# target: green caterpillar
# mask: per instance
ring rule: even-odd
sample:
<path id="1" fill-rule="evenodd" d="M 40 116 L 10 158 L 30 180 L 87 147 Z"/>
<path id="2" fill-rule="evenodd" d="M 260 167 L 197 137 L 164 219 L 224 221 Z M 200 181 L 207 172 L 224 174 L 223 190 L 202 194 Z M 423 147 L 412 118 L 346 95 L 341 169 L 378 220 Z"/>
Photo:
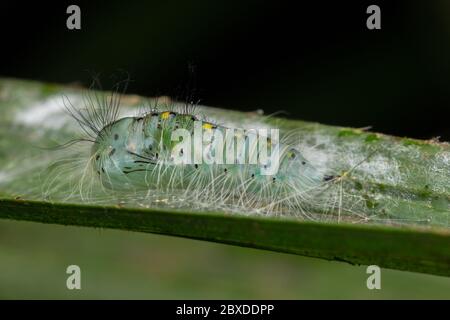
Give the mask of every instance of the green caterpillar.
<path id="1" fill-rule="evenodd" d="M 189 151 L 177 148 L 179 141 L 174 141 L 172 134 L 174 130 L 185 129 L 193 137 L 195 124 L 200 123 L 203 135 L 209 133 L 210 139 L 202 142 L 206 157 L 212 158 L 214 136 L 224 136 L 227 128 L 212 123 L 198 120 L 196 116 L 188 113 L 180 113 L 173 111 L 153 111 L 140 117 L 125 117 L 108 124 L 100 130 L 92 147 L 92 160 L 94 169 L 105 187 L 116 190 L 162 189 L 167 190 L 203 190 L 210 188 L 209 192 L 221 192 L 221 197 L 228 198 L 245 195 L 260 204 L 270 205 L 285 197 L 289 206 L 301 205 L 302 199 L 332 178 L 317 171 L 301 154 L 295 147 L 280 144 L 279 168 L 275 174 L 263 174 L 268 165 L 239 163 L 238 158 L 245 151 L 248 158 L 260 156 L 257 146 L 258 140 L 251 138 L 249 132 L 235 133 L 233 138 L 241 138 L 243 142 L 242 147 L 234 152 L 235 158 L 233 163 L 225 165 L 225 158 L 217 163 L 176 163 L 174 155 L 175 148 L 178 155 L 182 156 Z M 191 154 L 195 153 L 196 144 L 192 144 Z M 271 145 L 272 140 L 267 137 L 267 144 Z M 223 159 L 227 147 L 224 145 Z"/>
<path id="2" fill-rule="evenodd" d="M 87 103 L 89 107 L 81 110 L 71 107 L 67 108 L 71 115 L 79 124 L 88 137 L 83 140 L 92 142 L 88 166 L 101 183 L 106 192 L 129 193 L 144 192 L 148 194 L 157 193 L 177 193 L 187 199 L 223 206 L 239 207 L 245 209 L 278 214 L 286 211 L 307 212 L 314 211 L 325 211 L 326 202 L 319 197 L 329 183 L 337 178 L 319 171 L 308 161 L 296 147 L 286 141 L 279 141 L 265 134 L 255 134 L 255 130 L 247 130 L 236 128 L 229 128 L 204 119 L 194 113 L 196 109 L 189 105 L 178 109 L 168 106 L 157 106 L 142 115 L 119 117 L 120 96 L 116 91 L 111 97 L 102 99 L 88 95 Z M 174 135 L 179 131 L 185 132 L 184 136 Z M 227 143 L 217 143 L 224 137 Z"/>

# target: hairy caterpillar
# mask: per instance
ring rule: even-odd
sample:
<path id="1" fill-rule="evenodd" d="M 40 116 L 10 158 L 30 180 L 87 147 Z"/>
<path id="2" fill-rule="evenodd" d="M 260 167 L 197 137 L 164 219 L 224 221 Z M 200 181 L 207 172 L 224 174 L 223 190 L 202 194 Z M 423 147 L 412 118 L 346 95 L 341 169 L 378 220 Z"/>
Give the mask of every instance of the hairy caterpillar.
<path id="1" fill-rule="evenodd" d="M 199 162 L 191 161 L 195 156 L 213 158 L 218 149 L 213 147 L 218 136 L 223 137 L 227 135 L 230 128 L 205 120 L 194 114 L 195 108 L 191 105 L 186 105 L 182 108 L 176 108 L 166 105 L 161 108 L 155 107 L 148 111 L 136 116 L 118 117 L 119 98 L 112 96 L 110 100 L 96 108 L 77 110 L 73 108 L 67 108 L 89 137 L 92 144 L 88 165 L 98 178 L 105 189 L 121 192 L 177 192 L 187 197 L 194 194 L 197 201 L 206 201 L 244 208 L 260 209 L 275 213 L 282 213 L 288 209 L 306 212 L 313 206 L 317 211 L 319 206 L 314 202 L 326 186 L 335 177 L 320 172 L 304 157 L 298 149 L 287 142 L 274 141 L 268 136 L 254 136 L 251 130 L 238 130 L 231 133 L 231 141 L 239 140 L 241 144 L 230 150 L 230 143 L 219 145 L 222 152 L 219 161 Z M 274 143 L 279 152 L 276 172 L 267 173 L 268 163 L 246 163 L 246 159 L 261 157 L 259 146 L 263 142 L 273 150 Z M 194 143 L 187 144 L 187 148 L 179 148 L 179 141 L 174 141 L 173 136 L 174 131 L 182 129 L 188 131 L 188 136 L 193 137 L 196 125 L 200 130 L 201 140 Z M 184 154 L 193 154 L 186 161 L 176 162 L 176 154 L 185 159 Z M 232 160 L 227 163 L 224 158 L 229 157 L 230 151 Z"/>

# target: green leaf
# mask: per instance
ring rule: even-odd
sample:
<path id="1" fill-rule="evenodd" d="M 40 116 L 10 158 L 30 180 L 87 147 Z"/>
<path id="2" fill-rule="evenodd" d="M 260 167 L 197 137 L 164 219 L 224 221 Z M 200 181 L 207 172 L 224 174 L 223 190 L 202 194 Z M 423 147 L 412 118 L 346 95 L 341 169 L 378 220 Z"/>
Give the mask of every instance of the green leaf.
<path id="1" fill-rule="evenodd" d="M 63 96 L 68 96 L 73 104 L 81 105 L 83 92 L 80 88 L 12 79 L 0 79 L 0 218 L 159 233 L 291 253 L 358 264 L 375 264 L 383 267 L 450 276 L 450 145 L 434 141 L 424 141 L 389 136 L 358 129 L 344 128 L 270 117 L 264 118 L 255 113 L 246 113 L 209 108 L 200 108 L 209 117 L 244 125 L 250 123 L 264 123 L 285 131 L 294 130 L 305 151 L 310 150 L 313 162 L 331 169 L 342 177 L 336 187 L 338 204 L 312 216 L 316 221 L 309 221 L 295 214 L 278 217 L 268 217 L 247 212 L 230 212 L 208 207 L 203 209 L 183 201 L 140 207 L 125 198 L 123 202 L 111 196 L 101 197 L 92 189 L 92 197 L 96 201 L 84 201 L 68 181 L 69 173 L 51 170 L 61 153 L 44 148 L 75 138 L 79 132 L 73 120 L 63 112 Z M 141 97 L 129 95 L 122 100 L 124 109 L 134 110 L 147 100 Z M 50 188 L 56 181 L 58 188 Z"/>

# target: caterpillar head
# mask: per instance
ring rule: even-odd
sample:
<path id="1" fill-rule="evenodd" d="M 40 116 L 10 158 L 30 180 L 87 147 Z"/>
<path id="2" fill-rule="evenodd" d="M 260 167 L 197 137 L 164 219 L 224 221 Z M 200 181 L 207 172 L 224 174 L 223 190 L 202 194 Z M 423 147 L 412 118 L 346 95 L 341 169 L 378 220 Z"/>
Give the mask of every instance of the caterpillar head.
<path id="1" fill-rule="evenodd" d="M 93 167 L 95 171 L 99 176 L 104 186 L 113 189 L 127 189 L 131 188 L 133 184 L 128 174 L 142 170 L 144 166 L 144 160 L 139 163 L 133 155 L 137 149 L 142 147 L 143 141 L 136 133 L 136 126 L 138 122 L 135 118 L 127 117 L 118 120 L 104 127 L 100 132 L 91 150 L 91 158 L 93 162 Z"/>

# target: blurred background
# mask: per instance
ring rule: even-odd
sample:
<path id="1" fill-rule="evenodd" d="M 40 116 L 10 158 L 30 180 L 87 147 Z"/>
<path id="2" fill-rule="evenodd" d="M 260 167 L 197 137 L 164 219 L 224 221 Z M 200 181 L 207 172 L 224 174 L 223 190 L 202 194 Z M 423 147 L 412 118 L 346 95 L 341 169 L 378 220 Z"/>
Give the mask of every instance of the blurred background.
<path id="1" fill-rule="evenodd" d="M 128 92 L 149 96 L 166 95 L 181 99 L 189 97 L 205 105 L 242 110 L 262 109 L 267 114 L 283 110 L 283 116 L 337 125 L 357 127 L 372 126 L 374 131 L 403 136 L 428 139 L 440 136 L 441 140 L 450 141 L 450 3 L 446 1 L 327 1 L 299 3 L 295 6 L 277 1 L 70 1 L 21 3 L 4 1 L 0 6 L 1 53 L 0 76 L 23 78 L 61 83 L 91 84 L 91 72 L 100 73 L 104 88 L 109 89 L 118 79 L 110 76 L 124 69 L 133 79 Z M 450 298 L 450 279 L 432 276 L 385 270 L 383 274 L 382 291 L 367 291 L 365 268 L 289 255 L 161 236 L 7 221 L 0 221 L 0 298 L 341 298 Z M 83 290 L 76 292 L 65 289 L 65 269 L 68 264 L 79 264 L 83 273 Z M 381 30 L 368 30 L 366 9 L 371 3 L 381 7 Z M 81 9 L 81 30 L 68 30 L 66 8 L 77 3 Z"/>

